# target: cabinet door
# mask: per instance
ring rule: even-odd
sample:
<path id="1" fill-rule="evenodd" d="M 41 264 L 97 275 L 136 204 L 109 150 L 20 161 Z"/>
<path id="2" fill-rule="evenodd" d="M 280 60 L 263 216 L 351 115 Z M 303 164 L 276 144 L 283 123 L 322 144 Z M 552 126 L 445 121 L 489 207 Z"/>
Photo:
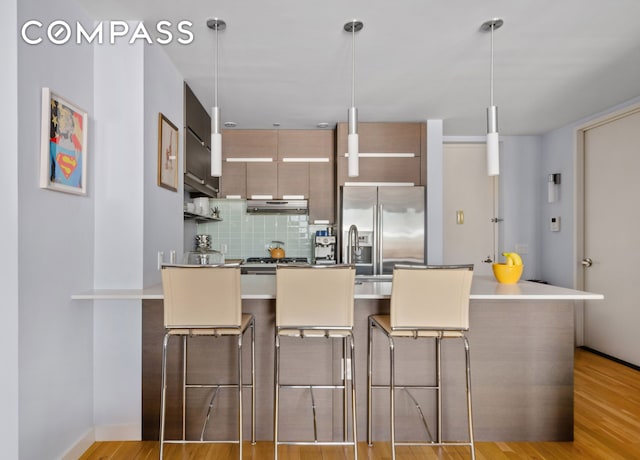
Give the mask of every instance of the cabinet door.
<path id="1" fill-rule="evenodd" d="M 391 158 L 387 157 L 381 158 L 360 158 L 359 163 L 359 177 L 348 177 L 347 170 L 347 159 L 343 157 L 338 159 L 338 174 L 340 182 L 342 185 L 346 182 L 383 182 L 412 183 L 416 185 L 421 185 L 421 162 L 419 157 L 409 158 Z"/>
<path id="2" fill-rule="evenodd" d="M 220 196 L 224 198 L 228 196 L 238 196 L 242 198 L 246 198 L 246 185 L 247 181 L 246 176 L 246 163 L 229 163 L 223 161 L 222 168 L 222 176 L 220 179 Z"/>
<path id="3" fill-rule="evenodd" d="M 246 197 L 250 198 L 255 195 L 276 197 L 278 192 L 277 187 L 277 162 L 249 162 L 244 165 L 246 165 Z"/>
<path id="4" fill-rule="evenodd" d="M 210 144 L 211 122 L 210 116 L 196 97 L 189 86 L 185 83 L 185 122 L 186 126 L 190 127 L 195 134 L 208 145 Z"/>
<path id="5" fill-rule="evenodd" d="M 292 163 L 284 162 L 278 162 L 277 180 L 278 184 L 277 198 L 283 198 L 288 195 L 300 195 L 305 198 L 309 198 L 309 163 L 302 163 L 296 162 Z"/>
<path id="6" fill-rule="evenodd" d="M 281 161 L 286 158 L 332 158 L 334 153 L 335 137 L 335 132 L 332 130 L 283 130 L 278 132 L 278 160 Z"/>
<path id="7" fill-rule="evenodd" d="M 337 134 L 337 176 L 338 184 L 342 185 L 346 182 L 404 182 L 422 185 L 426 177 L 425 155 L 426 127 L 425 123 L 359 123 L 359 150 L 362 155 L 359 162 L 359 177 L 349 178 L 347 174 L 347 159 L 345 155 L 347 150 L 348 128 L 348 123 L 339 123 Z M 367 154 L 375 155 L 367 158 Z"/>
<path id="8" fill-rule="evenodd" d="M 277 139 L 278 141 L 277 131 L 273 130 L 222 130 L 222 142 L 223 156 L 226 158 L 272 158 L 275 162 L 277 155 Z"/>
<path id="9" fill-rule="evenodd" d="M 365 153 L 412 153 L 419 157 L 421 150 L 420 142 L 421 138 L 421 123 L 385 123 L 375 122 L 373 123 L 362 123 L 358 125 L 359 137 L 359 151 Z"/>
<path id="10" fill-rule="evenodd" d="M 206 166 L 211 163 L 207 163 L 208 153 L 202 142 L 189 126 L 185 131 L 185 163 L 184 173 L 191 179 L 196 181 L 204 186 L 205 181 Z"/>
<path id="11" fill-rule="evenodd" d="M 313 163 L 309 164 L 309 219 L 312 223 L 317 220 L 327 221 L 330 223 L 335 223 L 335 192 L 334 169 L 334 162 L 328 163 Z"/>

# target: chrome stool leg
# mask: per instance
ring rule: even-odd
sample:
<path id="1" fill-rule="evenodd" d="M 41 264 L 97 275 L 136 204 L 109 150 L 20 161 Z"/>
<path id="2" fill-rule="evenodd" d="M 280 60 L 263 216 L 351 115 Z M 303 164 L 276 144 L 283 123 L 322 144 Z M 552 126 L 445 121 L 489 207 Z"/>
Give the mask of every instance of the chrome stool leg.
<path id="1" fill-rule="evenodd" d="M 278 437 L 279 393 L 279 378 L 280 356 L 280 338 L 276 333 L 275 342 L 275 350 L 274 383 L 274 451 L 274 460 L 278 460 Z"/>
<path id="2" fill-rule="evenodd" d="M 367 443 L 370 447 L 373 445 L 372 440 L 372 383 L 373 339 L 372 329 L 374 328 L 372 318 L 368 318 L 368 331 L 367 372 Z"/>
<path id="3" fill-rule="evenodd" d="M 243 455 L 243 396 L 242 363 L 243 334 L 238 334 L 238 369 L 237 373 L 238 385 L 238 434 L 239 454 L 239 458 L 242 459 Z"/>
<path id="4" fill-rule="evenodd" d="M 351 382 L 352 424 L 353 433 L 354 453 L 354 460 L 358 460 L 357 426 L 357 419 L 356 390 L 356 386 L 355 357 L 355 340 L 353 336 L 354 335 L 350 335 L 350 344 L 351 366 Z"/>
<path id="5" fill-rule="evenodd" d="M 471 457 L 472 460 L 475 460 L 475 448 L 473 430 L 472 404 L 471 391 L 471 381 L 470 358 L 470 350 L 468 338 L 464 336 L 465 357 L 466 365 L 466 382 L 467 402 L 468 422 L 469 438 Z"/>
<path id="6" fill-rule="evenodd" d="M 170 334 L 166 333 L 163 340 L 162 359 L 161 391 L 161 397 L 160 418 L 161 416 L 159 437 L 160 443 L 160 460 L 163 460 L 163 451 L 165 434 L 166 414 L 166 401 L 167 371 L 166 367 L 167 359 L 167 350 L 169 335 Z"/>
<path id="7" fill-rule="evenodd" d="M 391 453 L 391 460 L 396 460 L 395 445 L 395 363 L 394 359 L 395 357 L 394 340 L 390 335 L 388 338 L 389 342 L 390 370 L 390 386 L 389 384 L 390 392 L 390 431 Z"/>
<path id="8" fill-rule="evenodd" d="M 256 386 L 255 363 L 255 318 L 253 318 L 250 325 L 251 329 L 251 408 L 251 442 L 254 446 L 256 442 L 255 428 L 256 410 Z"/>
<path id="9" fill-rule="evenodd" d="M 441 359 L 441 337 L 436 337 L 435 341 L 436 355 L 435 359 L 436 367 L 436 382 L 437 404 L 436 410 L 437 420 L 437 443 L 442 443 L 442 394 Z"/>

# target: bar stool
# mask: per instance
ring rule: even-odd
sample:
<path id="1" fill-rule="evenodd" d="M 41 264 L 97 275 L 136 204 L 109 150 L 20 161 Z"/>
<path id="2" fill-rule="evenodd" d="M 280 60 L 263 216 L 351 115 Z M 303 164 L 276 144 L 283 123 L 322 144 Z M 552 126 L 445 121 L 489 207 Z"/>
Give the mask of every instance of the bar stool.
<path id="1" fill-rule="evenodd" d="M 470 447 L 471 458 L 475 459 L 472 416 L 469 343 L 465 333 L 469 327 L 469 298 L 474 265 L 425 266 L 406 266 L 398 265 L 394 268 L 390 307 L 390 315 L 370 315 L 369 320 L 368 343 L 367 422 L 367 442 L 372 445 L 372 390 L 378 388 L 389 389 L 390 405 L 390 429 L 392 460 L 396 458 L 395 449 L 397 445 L 461 445 Z M 464 343 L 466 366 L 466 398 L 469 442 L 446 442 L 442 440 L 442 391 L 441 368 L 441 340 L 451 338 L 462 339 Z M 437 440 L 429 442 L 396 442 L 395 417 L 396 389 L 405 389 L 418 409 L 427 433 L 431 436 L 424 416 L 417 402 L 409 392 L 410 389 L 431 389 L 436 391 Z M 435 339 L 435 377 L 436 381 L 434 385 L 397 385 L 395 379 L 395 340 L 400 338 L 420 339 L 422 338 Z M 386 336 L 389 342 L 390 372 L 389 385 L 372 385 L 373 367 L 373 334 L 376 329 Z"/>
<path id="2" fill-rule="evenodd" d="M 354 459 L 357 460 L 357 439 L 355 381 L 354 340 L 353 336 L 355 267 L 351 265 L 325 265 L 321 266 L 278 266 L 276 273 L 276 305 L 274 390 L 274 459 L 278 459 L 278 446 L 285 444 L 308 445 L 352 445 L 354 450 Z M 340 384 L 312 384 L 301 382 L 293 384 L 284 384 L 280 382 L 281 366 L 291 363 L 281 363 L 281 353 L 282 343 L 295 340 L 296 346 L 302 347 L 304 343 L 314 339 L 340 339 L 342 343 L 342 362 Z M 279 441 L 279 429 L 280 389 L 309 389 L 312 404 L 313 418 L 314 441 Z M 314 389 L 342 389 L 343 428 L 342 441 L 318 441 L 317 422 Z M 350 370 L 352 430 L 352 441 L 348 441 L 348 374 Z M 281 340 L 286 337 L 295 339 Z M 350 358 L 350 367 L 346 364 Z"/>
<path id="3" fill-rule="evenodd" d="M 160 440 L 160 459 L 163 458 L 164 443 L 239 443 L 239 458 L 242 459 L 243 433 L 243 388 L 251 389 L 251 442 L 255 444 L 255 328 L 253 315 L 241 313 L 240 267 L 236 265 L 164 265 L 161 270 L 164 299 L 164 324 L 166 332 L 163 341 L 162 364 Z M 187 338 L 203 336 L 218 338 L 224 336 L 237 337 L 237 381 L 233 383 L 215 384 L 199 384 L 187 382 Z M 171 336 L 183 337 L 182 382 L 182 440 L 165 440 L 167 373 L 167 349 Z M 238 406 L 238 440 L 222 441 L 204 441 L 204 435 L 215 397 L 221 388 L 237 388 Z M 203 425 L 199 441 L 186 440 L 186 390 L 194 388 L 212 388 L 213 392 Z M 251 384 L 243 384 L 242 360 L 243 336 L 251 328 Z"/>

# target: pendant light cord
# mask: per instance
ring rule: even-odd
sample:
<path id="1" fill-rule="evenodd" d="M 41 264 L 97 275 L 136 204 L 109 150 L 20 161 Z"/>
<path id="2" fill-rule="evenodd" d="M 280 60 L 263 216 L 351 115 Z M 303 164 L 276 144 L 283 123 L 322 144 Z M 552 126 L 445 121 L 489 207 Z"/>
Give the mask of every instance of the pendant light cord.
<path id="1" fill-rule="evenodd" d="M 219 25 L 215 27 L 215 36 L 216 40 L 215 53 L 215 69 L 214 73 L 215 77 L 214 84 L 214 106 L 218 107 L 218 35 Z"/>
<path id="2" fill-rule="evenodd" d="M 352 82 L 352 107 L 355 107 L 355 51 L 355 37 L 356 25 L 356 21 L 353 21 L 352 26 Z"/>
<path id="3" fill-rule="evenodd" d="M 494 78 L 494 36 L 493 34 L 495 25 L 492 22 L 491 27 L 491 53 L 490 76 L 490 106 L 493 106 L 494 96 L 494 86 L 493 82 Z"/>

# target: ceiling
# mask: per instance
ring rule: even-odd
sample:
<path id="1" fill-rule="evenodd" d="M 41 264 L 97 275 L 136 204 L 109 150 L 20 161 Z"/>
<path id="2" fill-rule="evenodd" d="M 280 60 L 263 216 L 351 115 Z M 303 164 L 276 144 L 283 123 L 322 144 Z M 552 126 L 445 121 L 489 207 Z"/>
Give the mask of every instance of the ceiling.
<path id="1" fill-rule="evenodd" d="M 483 135 L 486 131 L 486 108 L 489 104 L 491 34 L 480 30 L 482 23 L 493 18 L 504 18 L 504 26 L 494 32 L 494 102 L 499 108 L 499 132 L 505 135 L 532 135 L 546 132 L 640 95 L 640 0 L 587 1 L 583 0 L 326 0 L 313 2 L 302 0 L 78 0 L 93 18 L 104 20 L 142 20 L 149 30 L 160 20 L 192 21 L 193 42 L 182 46 L 175 41 L 163 47 L 205 108 L 213 106 L 215 32 L 206 26 L 206 18 L 218 17 L 227 23 L 227 28 L 219 33 L 218 87 L 222 121 L 236 121 L 238 129 L 271 128 L 278 122 L 283 129 L 315 128 L 318 123 L 346 121 L 351 101 L 352 57 L 352 37 L 342 26 L 356 18 L 365 24 L 355 37 L 355 95 L 360 121 L 418 121 L 442 118 L 445 135 Z"/>

